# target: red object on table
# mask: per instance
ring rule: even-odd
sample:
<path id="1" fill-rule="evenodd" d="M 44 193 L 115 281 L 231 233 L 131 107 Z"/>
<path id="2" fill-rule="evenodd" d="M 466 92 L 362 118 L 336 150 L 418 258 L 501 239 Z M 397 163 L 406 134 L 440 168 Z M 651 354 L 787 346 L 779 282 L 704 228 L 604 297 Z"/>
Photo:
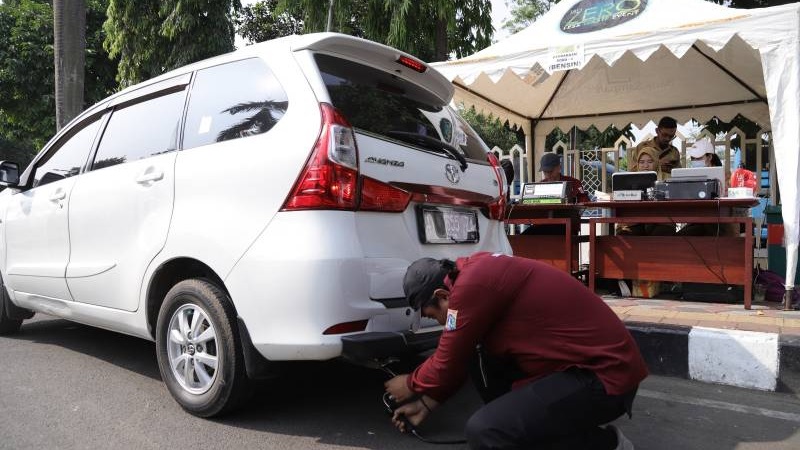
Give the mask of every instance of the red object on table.
<path id="1" fill-rule="evenodd" d="M 748 170 L 743 168 L 737 168 L 731 175 L 729 187 L 745 187 L 753 189 L 753 193 L 757 192 L 758 181 L 754 172 Z"/>

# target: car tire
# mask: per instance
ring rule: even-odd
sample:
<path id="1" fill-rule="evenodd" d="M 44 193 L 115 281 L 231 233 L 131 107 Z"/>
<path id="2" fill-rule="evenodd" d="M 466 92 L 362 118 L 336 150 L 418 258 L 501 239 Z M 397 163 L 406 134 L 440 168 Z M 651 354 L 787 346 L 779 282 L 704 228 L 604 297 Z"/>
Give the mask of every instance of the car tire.
<path id="1" fill-rule="evenodd" d="M 1 277 L 0 278 L 0 335 L 8 335 L 16 333 L 20 328 L 23 320 L 10 318 L 10 298 Z"/>
<path id="2" fill-rule="evenodd" d="M 161 376 L 171 394 L 184 410 L 198 417 L 210 417 L 225 414 L 240 405 L 247 395 L 249 388 L 244 359 L 233 307 L 227 294 L 209 281 L 198 279 L 180 281 L 168 292 L 159 312 L 156 331 L 157 357 Z"/>

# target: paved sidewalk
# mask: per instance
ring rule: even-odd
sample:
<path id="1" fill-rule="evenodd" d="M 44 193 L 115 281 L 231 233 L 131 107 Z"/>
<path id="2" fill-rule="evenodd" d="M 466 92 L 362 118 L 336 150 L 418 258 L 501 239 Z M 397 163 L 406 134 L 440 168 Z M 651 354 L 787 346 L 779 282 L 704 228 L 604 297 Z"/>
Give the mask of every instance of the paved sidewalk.
<path id="1" fill-rule="evenodd" d="M 728 304 L 652 299 L 626 298 L 603 296 L 604 300 L 624 322 L 658 323 L 671 325 L 694 326 L 713 328 L 776 333 L 783 335 L 800 336 L 800 311 L 783 311 L 782 304 L 771 302 L 753 303 L 751 310 L 745 310 L 742 304 Z"/>

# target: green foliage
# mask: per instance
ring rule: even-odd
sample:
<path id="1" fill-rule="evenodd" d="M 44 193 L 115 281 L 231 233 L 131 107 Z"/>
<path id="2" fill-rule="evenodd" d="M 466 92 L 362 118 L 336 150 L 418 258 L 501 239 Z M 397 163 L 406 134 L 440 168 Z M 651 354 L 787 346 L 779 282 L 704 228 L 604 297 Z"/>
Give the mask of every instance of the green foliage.
<path id="1" fill-rule="evenodd" d="M 590 150 L 598 148 L 611 148 L 620 137 L 624 136 L 632 140 L 634 136 L 631 129 L 631 123 L 620 129 L 612 125 L 601 131 L 592 125 L 585 130 L 574 127 L 566 133 L 557 128 L 547 135 L 544 148 L 548 151 L 552 149 L 558 141 L 566 143 L 570 148 L 574 148 L 582 150 Z"/>
<path id="2" fill-rule="evenodd" d="M 524 141 L 520 136 L 522 133 L 515 132 L 505 125 L 497 118 L 492 115 L 487 116 L 477 112 L 474 106 L 467 109 L 463 104 L 459 104 L 458 111 L 461 116 L 478 134 L 490 148 L 498 147 L 504 150 L 509 150 L 515 145 L 519 145 L 524 148 Z"/>
<path id="3" fill-rule="evenodd" d="M 510 0 L 509 8 L 510 18 L 503 23 L 503 28 L 507 30 L 511 33 L 516 33 L 530 26 L 536 19 L 548 11 L 552 5 L 559 2 L 560 0 L 549 1 L 541 0 Z"/>
<path id="4" fill-rule="evenodd" d="M 50 3 L 45 0 L 6 0 L 0 7 L 0 159 L 12 156 L 19 164 L 27 163 L 55 132 L 53 29 L 53 12 Z M 87 107 L 110 94 L 115 88 L 116 63 L 109 59 L 101 44 L 103 39 L 102 25 L 108 0 L 87 0 L 86 67 L 84 100 Z"/>
<path id="5" fill-rule="evenodd" d="M 334 31 L 361 37 L 386 44 L 410 53 L 426 61 L 443 60 L 452 52 L 458 57 L 469 55 L 489 45 L 493 31 L 491 23 L 491 0 L 336 0 L 334 6 Z M 329 0 L 278 0 L 278 11 L 303 18 L 304 32 L 317 32 L 326 30 Z"/>
<path id="6" fill-rule="evenodd" d="M 302 16 L 285 12 L 278 12 L 277 8 L 278 0 L 265 0 L 244 7 L 236 16 L 235 20 L 237 31 L 242 37 L 252 43 L 260 42 L 294 34 L 303 34 Z"/>
<path id="7" fill-rule="evenodd" d="M 111 56 L 120 58 L 118 80 L 123 87 L 134 84 L 187 64 L 234 50 L 233 12 L 241 8 L 240 0 L 228 0 L 212 2 L 205 0 L 110 0 L 104 29 L 107 34 L 104 46 Z"/>
<path id="8" fill-rule="evenodd" d="M 11 144 L 6 148 L 14 148 L 17 155 L 19 151 L 32 152 L 40 147 L 55 130 L 54 75 L 53 53 L 52 10 L 49 4 L 30 0 L 22 0 L 16 5 L 0 5 L 0 135 Z"/>

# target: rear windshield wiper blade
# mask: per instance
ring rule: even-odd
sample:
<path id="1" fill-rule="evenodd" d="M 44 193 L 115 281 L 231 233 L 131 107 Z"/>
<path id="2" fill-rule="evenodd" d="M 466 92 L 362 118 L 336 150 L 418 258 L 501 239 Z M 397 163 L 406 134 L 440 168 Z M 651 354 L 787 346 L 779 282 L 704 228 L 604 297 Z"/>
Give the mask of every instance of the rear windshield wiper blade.
<path id="1" fill-rule="evenodd" d="M 442 150 L 451 157 L 459 162 L 462 173 L 469 167 L 465 158 L 458 149 L 438 139 L 416 133 L 399 131 L 387 131 L 387 135 L 409 143 L 416 144 L 434 150 Z"/>

